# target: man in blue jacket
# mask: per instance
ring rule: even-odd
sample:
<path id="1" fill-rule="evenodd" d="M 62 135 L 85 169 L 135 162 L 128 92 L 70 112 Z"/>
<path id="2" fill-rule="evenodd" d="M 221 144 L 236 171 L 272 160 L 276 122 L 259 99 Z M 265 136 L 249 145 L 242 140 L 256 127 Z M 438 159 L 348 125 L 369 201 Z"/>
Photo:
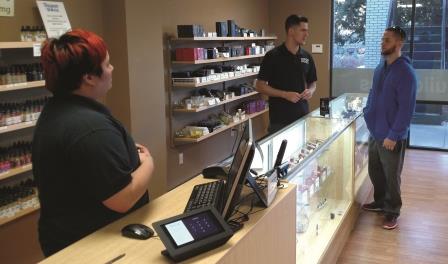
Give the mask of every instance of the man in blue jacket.
<path id="1" fill-rule="evenodd" d="M 393 229 L 397 227 L 397 222 L 402 204 L 400 187 L 402 170 L 409 127 L 415 106 L 417 84 L 415 72 L 408 58 L 401 55 L 401 49 L 406 38 L 405 32 L 400 27 L 388 27 L 382 36 L 381 51 L 384 58 L 376 68 L 374 74 L 372 87 L 370 91 L 366 107 L 364 109 L 364 117 L 371 136 L 369 140 L 369 163 L 368 167 L 369 175 L 374 187 L 374 201 L 363 205 L 363 209 L 370 211 L 383 212 L 385 216 L 383 228 L 388 229 Z"/>

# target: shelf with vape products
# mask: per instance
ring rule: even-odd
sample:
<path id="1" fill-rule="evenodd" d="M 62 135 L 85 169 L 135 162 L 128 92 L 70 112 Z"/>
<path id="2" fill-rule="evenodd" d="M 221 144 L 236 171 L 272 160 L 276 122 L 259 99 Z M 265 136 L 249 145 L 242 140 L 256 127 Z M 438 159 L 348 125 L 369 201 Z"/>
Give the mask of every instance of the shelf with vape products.
<path id="1" fill-rule="evenodd" d="M 235 65 L 230 63 L 250 59 L 258 59 L 263 58 L 265 53 L 274 46 L 271 42 L 277 37 L 196 37 L 192 38 L 174 38 L 170 43 L 171 54 L 173 58 L 170 70 L 172 85 L 170 91 L 171 115 L 170 113 L 171 130 L 173 137 L 172 143 L 174 145 L 199 142 L 241 123 L 236 121 L 214 127 L 196 126 L 205 115 L 198 113 L 213 109 L 218 113 L 223 106 L 222 112 L 228 113 L 234 109 L 234 103 L 247 98 L 255 97 L 259 94 L 253 88 L 249 91 L 238 91 L 233 93 L 230 89 L 234 87 L 243 85 L 237 81 L 247 78 L 256 77 L 260 67 L 260 61 L 254 64 Z M 248 111 L 246 116 L 257 116 L 268 111 L 264 106 L 261 112 L 257 107 L 258 112 Z M 199 64 L 213 64 L 204 66 L 199 69 L 193 67 Z M 202 88 L 198 91 L 189 91 L 185 89 Z M 198 115 L 183 115 L 183 113 L 195 113 Z M 207 89 L 202 87 L 215 85 Z M 206 93 L 200 90 L 208 90 Z"/>
<path id="2" fill-rule="evenodd" d="M 251 41 L 270 40 L 275 40 L 278 38 L 275 36 L 265 36 L 261 37 L 202 37 L 182 38 L 173 38 L 172 41 Z"/>
<path id="3" fill-rule="evenodd" d="M 191 103 L 185 103 L 185 105 L 182 105 L 178 107 L 175 106 L 173 110 L 174 112 L 195 113 L 203 111 L 232 102 L 258 94 L 259 93 L 254 91 L 249 93 L 238 96 L 235 96 L 231 94 L 229 94 L 228 99 L 226 99 L 222 101 L 218 98 L 212 97 L 206 97 L 202 99 L 203 102 L 207 102 L 207 104 L 203 103 L 203 104 L 196 107 L 192 106 Z M 191 99 L 186 99 L 191 101 L 193 100 Z M 225 96 L 227 97 L 227 93 Z"/>
<path id="4" fill-rule="evenodd" d="M 187 127 L 185 132 L 184 137 L 175 137 L 174 139 L 175 143 L 181 144 L 184 143 L 197 143 L 234 127 L 248 120 L 249 119 L 254 118 L 268 111 L 267 107 L 266 109 L 262 110 L 262 111 L 251 114 L 244 115 L 237 120 L 233 121 L 226 125 L 224 125 L 216 129 L 212 132 L 208 132 L 206 127 L 192 127 L 191 129 Z M 196 138 L 195 135 L 199 135 Z"/>
<path id="5" fill-rule="evenodd" d="M 0 134 L 14 131 L 31 127 L 35 126 L 37 120 L 44 105 L 48 101 L 48 97 L 40 97 L 32 99 L 19 101 L 0 102 Z"/>
<path id="6" fill-rule="evenodd" d="M 247 55 L 232 57 L 225 57 L 213 59 L 190 60 L 186 61 L 172 61 L 173 64 L 203 64 L 214 63 L 232 61 L 241 60 L 259 58 L 264 57 L 265 54 L 264 53 L 262 54 L 251 55 Z"/>
<path id="7" fill-rule="evenodd" d="M 215 84 L 222 83 L 229 81 L 241 79 L 257 75 L 259 70 L 255 71 L 251 70 L 253 71 L 247 72 L 238 71 L 236 72 L 230 72 L 218 74 L 214 74 L 213 79 L 206 77 L 180 78 L 172 78 L 173 87 L 180 88 L 194 88 L 211 85 Z"/>
<path id="8" fill-rule="evenodd" d="M 18 42 L 0 42 L 0 49 L 11 49 L 26 48 L 30 48 L 39 47 L 40 49 L 41 43 L 42 42 L 36 41 L 20 41 Z"/>
<path id="9" fill-rule="evenodd" d="M 32 165 L 33 164 L 29 163 L 19 167 L 13 168 L 6 171 L 0 173 L 0 180 L 6 179 L 14 176 L 20 174 L 31 171 L 32 169 Z"/>
<path id="10" fill-rule="evenodd" d="M 21 90 L 35 88 L 44 87 L 45 85 L 45 81 L 43 80 L 39 80 L 41 81 L 36 81 L 26 82 L 11 84 L 4 85 L 0 85 L 0 92 L 5 92 L 17 90 Z"/>
<path id="11" fill-rule="evenodd" d="M 1 186 L 0 189 L 1 198 L 0 201 L 0 225 L 5 224 L 25 215 L 29 214 L 40 209 L 40 205 L 38 199 L 37 191 L 35 183 L 32 179 L 28 179 L 28 180 L 8 186 Z"/>
<path id="12" fill-rule="evenodd" d="M 275 47 L 273 43 L 268 43 L 263 46 L 258 45 L 254 42 L 247 46 L 238 45 L 226 46 L 221 46 L 204 48 L 200 47 L 175 48 L 174 51 L 175 60 L 172 61 L 173 64 L 183 64 L 185 65 L 193 64 L 223 63 L 229 61 L 245 60 L 263 57 L 268 51 Z"/>
<path id="13" fill-rule="evenodd" d="M 34 121 L 28 121 L 15 124 L 11 125 L 3 126 L 0 127 L 0 134 L 11 132 L 23 129 L 30 128 L 35 126 L 37 122 L 37 120 L 32 120 Z"/>
<path id="14" fill-rule="evenodd" d="M 32 168 L 31 163 L 31 148 L 32 144 L 31 141 L 17 141 L 5 146 L 0 146 L 0 180 L 2 180 L 26 172 L 31 171 Z"/>

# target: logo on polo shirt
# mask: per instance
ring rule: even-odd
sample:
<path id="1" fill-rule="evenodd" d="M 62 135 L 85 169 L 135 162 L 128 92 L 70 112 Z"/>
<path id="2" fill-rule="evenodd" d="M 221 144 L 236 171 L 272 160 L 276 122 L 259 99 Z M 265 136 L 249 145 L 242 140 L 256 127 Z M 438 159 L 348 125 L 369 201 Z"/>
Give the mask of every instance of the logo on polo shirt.
<path id="1" fill-rule="evenodd" d="M 309 64 L 309 59 L 307 58 L 301 58 L 301 63 L 304 63 Z"/>

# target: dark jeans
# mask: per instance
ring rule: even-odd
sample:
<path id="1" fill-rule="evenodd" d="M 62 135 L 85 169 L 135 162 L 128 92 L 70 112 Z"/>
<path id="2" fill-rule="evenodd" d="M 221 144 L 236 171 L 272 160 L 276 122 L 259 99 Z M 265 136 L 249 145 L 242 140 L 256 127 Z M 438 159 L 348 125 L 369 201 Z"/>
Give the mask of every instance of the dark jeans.
<path id="1" fill-rule="evenodd" d="M 406 140 L 397 141 L 395 148 L 391 151 L 384 148 L 383 145 L 383 141 L 378 141 L 370 137 L 369 140 L 369 162 L 368 167 L 369 175 L 374 187 L 374 199 L 377 204 L 383 207 L 384 212 L 389 215 L 399 216 L 402 204 L 400 187 L 401 181 L 401 174 L 404 160 L 406 144 Z"/>

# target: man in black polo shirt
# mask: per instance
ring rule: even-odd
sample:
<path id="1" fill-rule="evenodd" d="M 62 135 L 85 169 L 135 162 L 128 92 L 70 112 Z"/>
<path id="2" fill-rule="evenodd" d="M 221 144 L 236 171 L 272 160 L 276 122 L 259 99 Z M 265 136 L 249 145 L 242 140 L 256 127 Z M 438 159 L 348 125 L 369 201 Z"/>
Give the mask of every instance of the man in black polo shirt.
<path id="1" fill-rule="evenodd" d="M 33 172 L 37 185 L 41 209 L 38 227 L 40 245 L 45 256 L 49 256 L 89 234 L 147 203 L 149 199 L 147 190 L 154 166 L 151 155 L 146 147 L 136 144 L 126 130 L 100 101 L 112 86 L 112 75 L 113 67 L 109 62 L 109 56 L 106 45 L 102 39 L 93 33 L 81 30 L 76 30 L 66 33 L 58 39 L 49 39 L 43 45 L 41 59 L 46 78 L 46 88 L 54 94 L 43 110 L 37 123 L 34 135 L 32 152 Z"/>
<path id="2" fill-rule="evenodd" d="M 281 45 L 268 52 L 265 56 L 263 60 L 256 84 L 256 90 L 261 93 L 269 96 L 269 103 L 270 121 L 269 132 L 272 133 L 291 123 L 305 115 L 309 112 L 308 100 L 310 99 L 315 91 L 317 79 L 315 65 L 312 56 L 302 48 L 308 36 L 308 18 L 295 15 L 291 15 L 285 20 L 286 41 Z"/>

